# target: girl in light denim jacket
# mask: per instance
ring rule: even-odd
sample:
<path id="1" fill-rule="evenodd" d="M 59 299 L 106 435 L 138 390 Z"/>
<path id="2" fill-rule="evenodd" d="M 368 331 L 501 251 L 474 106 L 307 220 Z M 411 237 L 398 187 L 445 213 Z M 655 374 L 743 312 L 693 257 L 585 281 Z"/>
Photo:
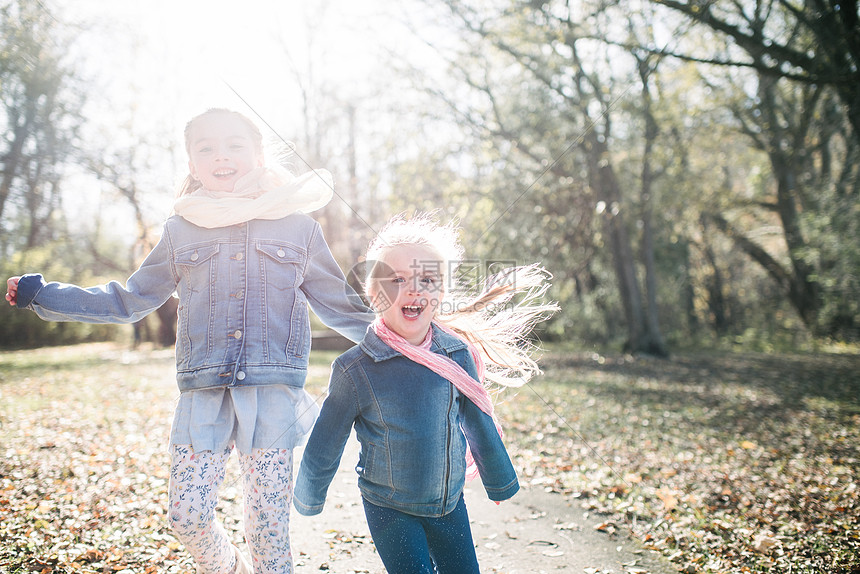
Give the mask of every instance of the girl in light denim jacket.
<path id="1" fill-rule="evenodd" d="M 324 169 L 296 177 L 282 168 L 264 166 L 261 132 L 247 117 L 229 110 L 211 109 L 189 121 L 184 130 L 190 169 L 174 207 L 175 214 L 166 221 L 160 241 L 124 286 L 116 282 L 86 289 L 72 285 L 46 282 L 38 273 L 8 279 L 6 300 L 12 305 L 30 309 L 46 320 L 104 323 L 134 322 L 161 306 L 175 292 L 179 299 L 176 350 L 177 380 L 180 392 L 170 437 L 171 459 L 168 519 L 173 531 L 197 562 L 198 572 L 216 574 L 251 572 L 251 566 L 231 542 L 214 514 L 228 456 L 237 447 L 244 481 L 245 533 L 255 573 L 285 573 L 294 571 L 288 536 L 292 488 L 292 450 L 307 437 L 319 408 L 304 389 L 311 340 L 307 304 L 328 325 L 355 342 L 361 340 L 373 316 L 347 284 L 324 239 L 319 225 L 304 213 L 323 207 L 333 195 L 331 177 Z"/>
<path id="2" fill-rule="evenodd" d="M 488 280 L 482 293 L 466 303 L 450 297 L 462 251 L 454 226 L 438 226 L 428 214 L 409 220 L 396 216 L 368 247 L 366 292 L 378 316 L 361 343 L 334 360 L 327 396 L 303 454 L 293 501 L 300 514 L 311 515 L 321 513 L 330 484 L 353 426 L 362 449 L 356 469 L 367 522 L 377 550 L 389 574 L 471 574 L 479 571 L 463 495 L 465 479 L 479 475 L 489 498 L 497 502 L 512 497 L 519 489 L 517 476 L 505 448 L 484 381 L 505 385 L 521 385 L 540 370 L 528 354 L 532 349 L 526 338 L 534 325 L 556 311 L 556 305 L 539 302 L 548 287 L 546 271 L 534 266 L 508 269 Z"/>

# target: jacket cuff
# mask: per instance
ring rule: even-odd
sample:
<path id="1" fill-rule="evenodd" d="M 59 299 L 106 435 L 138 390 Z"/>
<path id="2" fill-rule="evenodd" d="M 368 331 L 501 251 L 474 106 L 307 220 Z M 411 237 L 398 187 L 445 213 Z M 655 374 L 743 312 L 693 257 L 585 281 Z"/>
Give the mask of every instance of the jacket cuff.
<path id="1" fill-rule="evenodd" d="M 497 502 L 506 500 L 514 496 L 519 491 L 520 487 L 516 477 L 513 481 L 504 487 L 500 488 L 488 488 L 485 486 L 486 491 L 489 499 Z"/>
<path id="2" fill-rule="evenodd" d="M 16 304 L 17 308 L 30 308 L 37 295 L 46 284 L 42 275 L 37 273 L 32 274 L 27 274 L 21 277 L 18 284 Z"/>
<path id="3" fill-rule="evenodd" d="M 293 500 L 293 504 L 297 511 L 301 514 L 305 516 L 311 516 L 319 514 L 323 511 L 324 503 L 319 505 L 309 506 L 302 503 L 299 499 L 294 496 Z"/>

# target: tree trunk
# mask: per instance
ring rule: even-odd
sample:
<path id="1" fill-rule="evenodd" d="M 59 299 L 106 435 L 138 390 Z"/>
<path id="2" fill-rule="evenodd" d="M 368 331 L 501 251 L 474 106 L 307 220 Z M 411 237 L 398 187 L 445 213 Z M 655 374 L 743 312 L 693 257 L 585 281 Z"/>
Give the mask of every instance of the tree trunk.
<path id="1" fill-rule="evenodd" d="M 690 335 L 694 335 L 699 330 L 699 320 L 696 311 L 694 282 L 690 271 L 693 267 L 689 242 L 683 241 L 682 245 L 684 253 L 685 266 L 684 271 L 684 280 L 682 293 L 687 330 Z"/>
<path id="2" fill-rule="evenodd" d="M 727 313 L 727 306 L 725 298 L 725 283 L 713 249 L 706 239 L 701 248 L 712 271 L 710 277 L 706 279 L 705 284 L 706 290 L 708 297 L 708 308 L 710 312 L 713 327 L 718 336 L 722 336 L 728 333 L 729 325 L 729 319 Z"/>
<path id="3" fill-rule="evenodd" d="M 587 155 L 589 179 L 596 194 L 605 207 L 602 214 L 604 228 L 608 237 L 627 325 L 628 337 L 625 348 L 628 352 L 667 356 L 666 350 L 659 333 L 655 333 L 648 321 L 642 303 L 642 296 L 638 281 L 630 238 L 624 222 L 620 186 L 614 171 L 608 159 L 609 154 L 604 141 L 593 130 L 588 132 L 584 143 Z"/>
<path id="4" fill-rule="evenodd" d="M 642 227 L 642 244 L 641 248 L 642 258 L 645 269 L 646 304 L 645 309 L 648 332 L 654 347 L 660 351 L 655 354 L 667 354 L 661 333 L 659 319 L 657 276 L 655 259 L 652 220 L 652 194 L 654 175 L 651 162 L 653 146 L 659 134 L 659 128 L 653 114 L 649 80 L 652 70 L 646 60 L 639 60 L 639 71 L 643 89 L 643 113 L 645 121 L 644 147 L 642 162 L 640 197 Z"/>
<path id="5" fill-rule="evenodd" d="M 806 138 L 806 129 L 803 122 L 789 123 L 787 130 L 780 127 L 783 123 L 775 111 L 780 109 L 775 92 L 777 80 L 759 75 L 759 96 L 762 102 L 761 108 L 771 129 L 766 132 L 767 152 L 776 182 L 776 211 L 781 221 L 792 272 L 787 273 L 787 295 L 806 326 L 816 333 L 820 304 L 817 284 L 812 279 L 815 270 L 803 259 L 801 253 L 809 246 L 802 232 L 796 198 L 799 194 L 799 171 L 803 169 L 803 142 Z"/>

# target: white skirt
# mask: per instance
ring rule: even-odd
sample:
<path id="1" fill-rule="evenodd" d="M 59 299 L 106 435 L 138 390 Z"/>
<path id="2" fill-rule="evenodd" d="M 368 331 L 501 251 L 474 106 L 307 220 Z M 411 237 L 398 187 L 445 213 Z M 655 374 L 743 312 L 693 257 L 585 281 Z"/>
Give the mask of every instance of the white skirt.
<path id="1" fill-rule="evenodd" d="M 194 390 L 181 393 L 176 408 L 170 438 L 170 447 L 177 445 L 191 445 L 195 452 L 208 451 L 218 452 L 234 444 L 242 454 L 250 454 L 252 449 L 291 449 L 304 444 L 319 413 L 319 407 L 306 390 L 286 385 L 267 385 L 255 387 L 219 388 Z"/>

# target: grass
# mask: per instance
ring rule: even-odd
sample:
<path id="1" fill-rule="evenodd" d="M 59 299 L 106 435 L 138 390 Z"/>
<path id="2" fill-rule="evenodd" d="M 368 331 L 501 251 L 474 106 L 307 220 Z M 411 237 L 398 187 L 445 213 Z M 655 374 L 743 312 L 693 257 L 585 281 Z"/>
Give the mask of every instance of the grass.
<path id="1" fill-rule="evenodd" d="M 626 530 L 673 561 L 681 572 L 802 572 L 860 573 L 860 358 L 857 354 L 775 354 L 685 353 L 668 360 L 586 354 L 551 347 L 542 361 L 546 374 L 524 387 L 499 394 L 497 411 L 506 431 L 506 441 L 524 485 L 556 491 L 580 500 L 586 510 L 605 514 L 605 531 Z M 0 572 L 187 572 L 193 568 L 187 555 L 169 532 L 164 518 L 168 470 L 167 442 L 177 393 L 171 350 L 129 350 L 113 344 L 89 344 L 0 354 Z M 334 352 L 313 352 L 308 388 L 313 396 L 323 396 Z M 239 530 L 241 517 L 234 485 L 238 468 L 228 472 L 221 518 L 228 529 Z"/>

